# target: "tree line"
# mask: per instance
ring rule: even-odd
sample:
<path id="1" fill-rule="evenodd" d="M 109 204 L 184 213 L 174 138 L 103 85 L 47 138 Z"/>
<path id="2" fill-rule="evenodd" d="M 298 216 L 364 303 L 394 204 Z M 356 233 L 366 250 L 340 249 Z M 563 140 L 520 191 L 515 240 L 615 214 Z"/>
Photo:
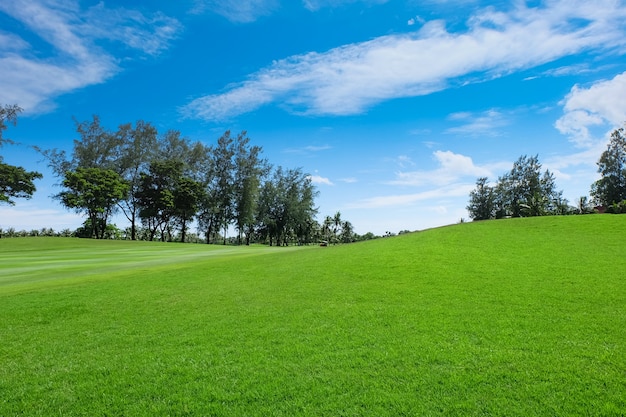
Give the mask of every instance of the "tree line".
<path id="1" fill-rule="evenodd" d="M 467 209 L 471 219 L 476 220 L 496 219 L 506 217 L 522 217 L 548 215 L 577 214 L 591 213 L 595 211 L 618 213 L 626 213 L 626 138 L 624 128 L 619 128 L 612 132 L 607 148 L 601 155 L 597 165 L 601 178 L 593 183 L 590 190 L 590 200 L 585 196 L 579 198 L 576 206 L 571 206 L 556 187 L 554 175 L 548 170 L 543 171 L 537 155 L 529 157 L 525 155 L 515 161 L 511 170 L 498 178 L 496 185 L 490 185 L 486 176 L 477 179 L 475 189 L 470 192 Z"/>
<path id="2" fill-rule="evenodd" d="M 72 155 L 60 150 L 40 150 L 47 160 L 55 175 L 62 179 L 63 190 L 57 196 L 62 205 L 85 215 L 92 237 L 103 238 L 111 215 L 119 208 L 130 224 L 130 239 L 171 241 L 177 239 L 184 242 L 194 221 L 208 244 L 220 240 L 224 243 L 231 227 L 236 233 L 238 243 L 266 242 L 272 245 L 284 245 L 291 242 L 310 243 L 316 238 L 313 234 L 316 213 L 315 198 L 318 194 L 309 176 L 299 168 L 272 167 L 262 155 L 262 148 L 251 144 L 245 130 L 235 135 L 228 130 L 211 146 L 198 141 L 192 142 L 173 129 L 160 135 L 152 124 L 142 121 L 120 125 L 116 131 L 110 131 L 103 127 L 96 115 L 91 121 L 75 122 L 80 139 L 75 140 Z"/>
<path id="3" fill-rule="evenodd" d="M 86 220 L 76 233 L 83 237 L 105 238 L 120 233 L 110 222 L 115 213 L 121 211 L 129 223 L 128 238 L 134 240 L 188 241 L 192 224 L 206 243 L 226 243 L 229 230 L 235 232 L 235 242 L 239 244 L 258 242 L 274 245 L 305 244 L 325 240 L 335 243 L 359 240 L 350 223 L 342 219 L 338 211 L 331 222 L 317 223 L 315 199 L 319 194 L 308 175 L 299 168 L 274 167 L 262 155 L 262 148 L 252 144 L 245 130 L 235 135 L 228 130 L 212 145 L 187 139 L 174 129 L 160 134 L 153 124 L 143 121 L 119 125 L 116 130 L 109 130 L 102 125 L 97 115 L 90 120 L 75 123 L 79 138 L 74 141 L 72 151 L 36 148 L 45 158 L 54 175 L 59 179 L 63 190 L 54 197 L 65 207 L 85 216 Z M 1 163 L 0 172 L 4 174 L 8 167 L 21 175 L 1 175 L 0 202 L 14 204 L 12 198 L 31 197 L 35 189 L 33 181 L 42 174 Z M 0 140 L 7 121 L 15 124 L 20 108 L 16 106 L 0 107 Z"/>

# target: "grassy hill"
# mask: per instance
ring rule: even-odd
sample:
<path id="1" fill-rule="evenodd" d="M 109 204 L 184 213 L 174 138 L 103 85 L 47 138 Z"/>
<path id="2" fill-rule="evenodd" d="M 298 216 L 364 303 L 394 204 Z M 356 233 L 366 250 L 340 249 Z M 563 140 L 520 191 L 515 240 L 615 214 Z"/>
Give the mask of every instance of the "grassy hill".
<path id="1" fill-rule="evenodd" d="M 623 415 L 626 411 L 626 248 L 624 239 L 626 216 L 591 215 L 504 220 L 463 224 L 352 245 L 302 248 L 230 247 L 46 238 L 0 239 L 0 415 L 182 415 L 267 416 L 324 415 L 465 415 Z"/>

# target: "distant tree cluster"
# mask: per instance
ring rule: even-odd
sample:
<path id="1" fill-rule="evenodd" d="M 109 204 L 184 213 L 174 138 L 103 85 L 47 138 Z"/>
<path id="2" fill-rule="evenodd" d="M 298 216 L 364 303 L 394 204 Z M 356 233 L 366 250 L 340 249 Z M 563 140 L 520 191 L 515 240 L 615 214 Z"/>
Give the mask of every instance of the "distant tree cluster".
<path id="1" fill-rule="evenodd" d="M 120 208 L 130 224 L 130 239 L 171 241 L 176 239 L 187 241 L 189 227 L 195 221 L 206 242 L 211 243 L 221 239 L 225 244 L 228 230 L 233 228 L 237 235 L 237 242 L 249 244 L 253 241 L 281 245 L 291 242 L 309 243 L 315 239 L 315 198 L 318 194 L 309 176 L 300 169 L 273 168 L 261 155 L 262 148 L 251 145 L 245 131 L 235 136 L 227 131 L 211 146 L 188 140 L 177 131 L 168 131 L 160 135 L 154 126 L 144 121 L 120 125 L 116 131 L 109 131 L 102 126 L 98 117 L 94 116 L 91 121 L 75 122 L 80 139 L 75 140 L 72 155 L 56 150 L 40 150 L 46 157 L 52 170 L 62 181 L 63 190 L 57 196 L 64 206 L 85 215 L 92 237 L 104 238 L 112 214 Z"/>
<path id="2" fill-rule="evenodd" d="M 272 245 L 305 244 L 322 240 L 345 243 L 378 238 L 371 233 L 360 236 L 354 232 L 351 223 L 342 219 L 339 212 L 321 224 L 317 223 L 315 201 L 318 194 L 309 176 L 299 168 L 272 167 L 261 155 L 263 148 L 251 145 L 245 130 L 236 136 L 227 131 L 211 146 L 189 140 L 173 129 L 160 135 L 152 124 L 142 121 L 120 125 L 114 132 L 103 127 L 97 115 L 89 121 L 75 122 L 78 135 L 71 153 L 62 150 L 34 148 L 46 158 L 53 172 L 60 180 L 62 191 L 55 196 L 63 206 L 86 216 L 83 226 L 74 231 L 65 230 L 58 232 L 48 228 L 28 231 L 0 230 L 0 236 L 73 236 L 94 238 L 196 242 L 249 244 L 254 241 Z M 27 171 L 22 168 L 4 164 L 0 155 L 0 203 L 14 204 L 12 198 L 30 198 L 35 191 L 34 180 L 43 177 L 40 173 Z M 13 105 L 0 107 L 0 145 L 15 142 L 1 136 L 8 123 L 15 124 L 21 108 Z M 121 210 L 131 226 L 122 231 L 110 222 L 112 215 Z M 198 225 L 198 235 L 188 231 L 191 224 Z M 237 233 L 235 237 L 226 236 L 231 228 Z"/>
<path id="3" fill-rule="evenodd" d="M 520 217 L 537 216 L 553 214 L 564 214 L 568 209 L 568 202 L 562 196 L 562 191 L 557 191 L 553 174 L 548 170 L 543 171 L 537 156 L 528 157 L 524 155 L 515 162 L 511 171 L 498 178 L 496 186 L 490 186 L 486 177 L 478 178 L 475 189 L 470 193 L 470 199 L 467 209 L 471 218 L 475 220 L 483 220 L 507 217 Z"/>
<path id="4" fill-rule="evenodd" d="M 519 217 L 568 214 L 583 214 L 598 211 L 614 213 L 626 213 L 626 138 L 624 128 L 619 128 L 612 132 L 607 148 L 602 154 L 597 164 L 601 178 L 592 184 L 590 193 L 591 201 L 585 196 L 578 198 L 577 207 L 569 206 L 567 200 L 562 197 L 562 191 L 556 191 L 554 176 L 547 170 L 542 173 L 538 157 L 522 156 L 515 162 L 511 171 L 499 178 L 495 186 L 489 185 L 487 177 L 477 178 L 476 188 L 470 192 L 469 204 L 466 208 L 473 220 L 482 220 L 506 217 Z"/>

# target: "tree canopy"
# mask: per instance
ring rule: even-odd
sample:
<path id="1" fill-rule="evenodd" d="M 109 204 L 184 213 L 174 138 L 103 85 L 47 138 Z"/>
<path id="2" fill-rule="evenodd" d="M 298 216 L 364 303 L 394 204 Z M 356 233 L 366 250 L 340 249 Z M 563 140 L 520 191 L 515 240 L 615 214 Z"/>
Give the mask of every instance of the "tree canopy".
<path id="1" fill-rule="evenodd" d="M 73 209 L 79 213 L 86 213 L 92 229 L 92 236 L 98 238 L 104 238 L 107 222 L 117 203 L 124 198 L 129 188 L 128 183 L 113 170 L 94 167 L 90 168 L 79 167 L 74 171 L 67 171 L 62 185 L 67 189 L 62 191 L 58 196 L 62 204 L 69 209 Z"/>
<path id="2" fill-rule="evenodd" d="M 568 208 L 567 202 L 562 196 L 562 192 L 556 190 L 554 175 L 548 170 L 541 172 L 542 167 L 537 156 L 528 157 L 524 155 L 514 162 L 512 170 L 498 178 L 497 184 L 493 187 L 488 185 L 486 177 L 482 177 L 477 180 L 475 189 L 471 191 L 469 203 L 467 207 L 470 217 L 474 220 L 482 220 L 506 217 L 525 217 L 552 214 L 563 214 Z"/>
<path id="3" fill-rule="evenodd" d="M 178 131 L 170 131 L 160 134 L 154 126 L 143 121 L 120 125 L 116 131 L 110 131 L 102 126 L 98 117 L 94 115 L 91 121 L 75 122 L 78 135 L 71 154 L 54 149 L 41 151 L 55 174 L 62 179 L 64 190 L 58 196 L 65 206 L 87 215 L 94 237 L 102 236 L 111 214 L 120 208 L 131 224 L 131 238 L 136 239 L 139 235 L 137 222 L 141 221 L 143 237 L 152 240 L 186 240 L 189 226 L 194 219 L 207 244 L 221 239 L 225 244 L 227 234 L 231 228 L 237 232 L 237 242 L 250 244 L 252 240 L 281 245 L 291 242 L 308 243 L 316 240 L 315 199 L 317 192 L 309 176 L 299 168 L 288 169 L 272 166 L 262 156 L 262 148 L 252 144 L 245 130 L 234 136 L 228 130 L 212 145 L 191 141 L 181 136 Z M 352 233 L 351 224 L 346 226 L 346 236 Z M 103 181 L 108 181 L 107 189 L 103 188 Z"/>
<path id="4" fill-rule="evenodd" d="M 626 138 L 624 128 L 619 128 L 612 132 L 607 148 L 601 155 L 597 163 L 598 167 L 598 171 L 601 175 L 601 178 L 592 184 L 590 193 L 595 203 L 604 206 L 609 206 L 614 204 L 618 204 L 626 200 Z"/>
<path id="5" fill-rule="evenodd" d="M 0 203 L 15 204 L 13 198 L 31 198 L 36 190 L 34 180 L 43 178 L 41 173 L 33 171 L 28 171 L 22 167 L 5 164 L 2 155 L 0 155 Z M 13 144 L 16 142 L 2 136 L 7 127 L 7 123 L 17 125 L 17 116 L 22 110 L 18 105 L 5 105 L 0 108 L 0 148 L 5 144 Z"/>

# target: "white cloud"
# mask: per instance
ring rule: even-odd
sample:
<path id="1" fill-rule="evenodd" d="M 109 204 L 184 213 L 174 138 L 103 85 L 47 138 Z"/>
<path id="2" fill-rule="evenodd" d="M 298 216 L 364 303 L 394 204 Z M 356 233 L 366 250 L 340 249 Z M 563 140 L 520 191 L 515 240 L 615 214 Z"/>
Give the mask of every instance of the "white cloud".
<path id="1" fill-rule="evenodd" d="M 81 10 L 76 0 L 15 0 L 10 2 L 0 2 L 0 11 L 12 17 L 51 47 L 54 52 L 46 57 L 42 50 L 36 50 L 23 39 L 15 34 L 3 35 L 0 39 L 0 102 L 17 103 L 27 111 L 44 111 L 52 106 L 50 100 L 59 95 L 80 88 L 105 81 L 120 70 L 118 63 L 119 59 L 96 45 L 96 40 L 111 40 L 122 44 L 134 51 L 138 50 L 148 55 L 155 55 L 163 50 L 180 29 L 180 24 L 175 20 L 158 13 L 148 17 L 136 11 L 124 9 L 107 9 L 101 3 L 88 10 Z M 10 45 L 6 41 L 7 37 L 11 40 Z"/>
<path id="2" fill-rule="evenodd" d="M 399 155 L 395 160 L 396 163 L 402 168 L 404 168 L 408 166 L 415 166 L 415 164 L 409 156 L 403 155 Z"/>
<path id="3" fill-rule="evenodd" d="M 396 174 L 396 179 L 390 182 L 391 185 L 418 186 L 428 185 L 447 186 L 463 178 L 472 177 L 472 181 L 478 177 L 486 176 L 489 177 L 493 175 L 490 169 L 483 167 L 476 166 L 470 157 L 454 153 L 450 151 L 436 151 L 433 154 L 439 166 L 435 170 L 427 171 L 416 171 L 400 172 Z"/>
<path id="4" fill-rule="evenodd" d="M 322 145 L 318 146 L 314 145 L 310 145 L 300 148 L 288 148 L 283 151 L 283 152 L 287 153 L 302 154 L 308 154 L 315 153 L 327 150 L 332 149 L 332 146 L 328 145 Z"/>
<path id="5" fill-rule="evenodd" d="M 498 136 L 500 133 L 499 129 L 507 125 L 508 122 L 503 114 L 496 110 L 492 109 L 478 114 L 464 112 L 451 114 L 449 120 L 462 122 L 464 124 L 447 129 L 445 133 L 473 136 Z"/>
<path id="6" fill-rule="evenodd" d="M 415 17 L 409 19 L 407 23 L 410 26 L 412 26 L 416 24 L 421 24 L 425 23 L 425 20 L 419 16 L 415 16 Z"/>
<path id="7" fill-rule="evenodd" d="M 351 209 L 372 209 L 386 207 L 405 207 L 423 201 L 435 201 L 443 198 L 468 196 L 470 192 L 475 186 L 475 184 L 457 184 L 453 185 L 416 193 L 406 194 L 400 194 L 379 196 L 363 199 L 347 205 L 346 208 Z"/>
<path id="8" fill-rule="evenodd" d="M 317 152 L 331 149 L 333 148 L 329 145 L 316 146 L 310 145 L 312 146 L 307 146 L 304 148 L 306 151 L 313 152 Z"/>
<path id="9" fill-rule="evenodd" d="M 331 186 L 334 185 L 328 178 L 322 177 L 318 175 L 311 175 L 307 178 L 309 178 L 313 184 L 322 184 Z"/>
<path id="10" fill-rule="evenodd" d="M 378 4 L 384 4 L 390 0 L 303 0 L 302 2 L 305 8 L 311 11 L 316 11 L 322 8 L 327 7 L 337 7 L 346 4 L 357 3 L 361 2 L 367 5 Z"/>
<path id="11" fill-rule="evenodd" d="M 589 128 L 593 126 L 602 126 L 612 129 L 626 123 L 626 71 L 609 80 L 599 81 L 587 88 L 575 85 L 562 103 L 565 113 L 556 123 L 556 128 L 562 133 L 568 135 L 576 145 L 585 147 L 592 146 L 595 142 Z"/>
<path id="12" fill-rule="evenodd" d="M 19 37 L 10 33 L 7 33 L 0 31 L 0 51 L 9 52 L 14 52 L 24 50 L 28 48 L 29 44 Z"/>
<path id="13" fill-rule="evenodd" d="M 370 41 L 342 46 L 323 53 L 311 53 L 289 57 L 275 62 L 270 66 L 250 75 L 247 80 L 227 87 L 225 92 L 201 97 L 188 104 L 181 112 L 187 116 L 215 121 L 227 119 L 277 101 L 294 113 L 343 115 L 356 114 L 379 102 L 395 98 L 424 95 L 455 85 L 484 80 L 547 63 L 566 56 L 589 51 L 609 51 L 616 47 L 626 45 L 626 29 L 623 24 L 626 12 L 622 1 L 606 0 L 595 2 L 561 0 L 550 2 L 546 7 L 528 8 L 524 2 L 516 2 L 516 7 L 507 13 L 486 9 L 475 13 L 467 22 L 468 28 L 465 32 L 448 32 L 443 21 L 429 21 L 416 32 L 379 37 Z"/>
<path id="14" fill-rule="evenodd" d="M 199 14 L 208 11 L 218 14 L 233 22 L 240 23 L 249 23 L 254 21 L 263 16 L 269 15 L 279 7 L 279 0 L 197 0 L 192 13 Z"/>

